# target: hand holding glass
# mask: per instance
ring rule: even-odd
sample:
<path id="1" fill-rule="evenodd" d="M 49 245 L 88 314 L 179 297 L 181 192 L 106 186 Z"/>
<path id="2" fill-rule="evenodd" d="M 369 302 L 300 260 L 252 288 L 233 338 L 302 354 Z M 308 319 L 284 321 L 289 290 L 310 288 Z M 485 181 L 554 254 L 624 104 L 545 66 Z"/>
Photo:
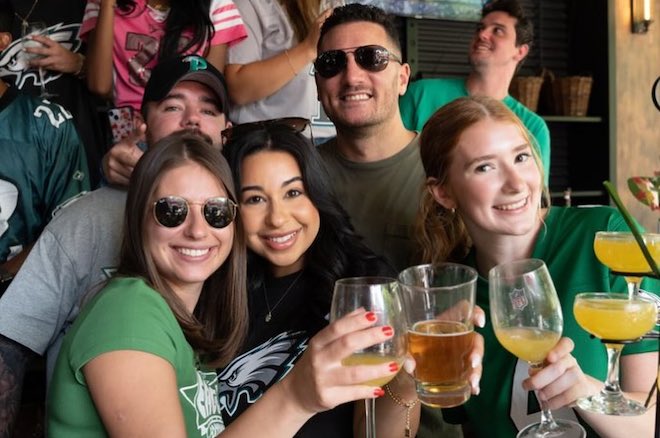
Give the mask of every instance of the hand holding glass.
<path id="1" fill-rule="evenodd" d="M 536 259 L 526 259 L 502 264 L 493 268 L 489 273 L 489 298 L 491 318 L 496 337 L 502 346 L 520 359 L 527 361 L 532 368 L 542 368 L 544 360 L 560 339 L 563 327 L 563 318 L 560 304 L 551 278 L 544 261 Z M 517 438 L 585 437 L 586 433 L 582 426 L 573 421 L 553 418 L 550 410 L 541 402 L 541 422 L 529 425 L 518 433 Z"/>
<path id="2" fill-rule="evenodd" d="M 472 370 L 469 357 L 473 347 L 474 332 L 473 327 L 473 316 L 476 288 L 477 272 L 472 268 L 457 264 L 445 263 L 436 265 L 421 265 L 408 268 L 399 274 L 399 280 L 402 285 L 403 299 L 408 321 L 408 347 L 410 355 L 415 359 L 416 365 L 414 376 L 418 396 L 421 402 L 428 406 L 446 408 L 461 405 L 469 399 L 471 391 L 469 376 Z"/>
<path id="3" fill-rule="evenodd" d="M 400 368 L 406 355 L 405 316 L 399 294 L 399 284 L 395 279 L 384 277 L 357 277 L 338 280 L 335 285 L 329 320 L 334 321 L 347 314 L 359 308 L 363 308 L 374 313 L 377 318 L 376 326 L 390 326 L 395 334 L 387 341 L 356 352 L 342 361 L 344 366 L 361 365 L 372 365 L 396 362 Z M 366 438 L 375 438 L 375 408 L 374 399 L 366 399 Z M 382 386 L 391 380 L 395 375 L 390 375 L 385 378 L 364 382 L 365 385 Z"/>

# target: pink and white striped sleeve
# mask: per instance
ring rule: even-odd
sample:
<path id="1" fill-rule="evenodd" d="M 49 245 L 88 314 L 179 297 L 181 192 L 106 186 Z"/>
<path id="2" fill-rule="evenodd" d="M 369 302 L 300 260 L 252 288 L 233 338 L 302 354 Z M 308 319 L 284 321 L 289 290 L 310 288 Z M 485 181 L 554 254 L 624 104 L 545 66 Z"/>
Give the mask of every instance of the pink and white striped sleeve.
<path id="1" fill-rule="evenodd" d="M 87 0 L 81 25 L 79 32 L 79 38 L 87 41 L 87 34 L 95 28 L 99 13 L 100 7 L 100 0 Z"/>
<path id="2" fill-rule="evenodd" d="M 241 41 L 248 35 L 238 9 L 232 0 L 212 0 L 210 12 L 210 16 L 214 26 L 215 33 L 211 41 L 211 45 L 215 45 L 224 44 L 231 45 Z"/>

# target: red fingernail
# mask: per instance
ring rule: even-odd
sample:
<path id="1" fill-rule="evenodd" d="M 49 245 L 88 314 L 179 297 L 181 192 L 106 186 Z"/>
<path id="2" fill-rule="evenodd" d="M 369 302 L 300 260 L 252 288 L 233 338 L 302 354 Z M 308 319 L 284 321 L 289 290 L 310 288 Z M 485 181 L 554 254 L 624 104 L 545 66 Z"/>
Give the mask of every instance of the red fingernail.
<path id="1" fill-rule="evenodd" d="M 383 333 L 387 336 L 392 336 L 393 334 L 393 328 L 390 326 L 383 326 L 382 329 Z"/>
<path id="2" fill-rule="evenodd" d="M 373 393 L 375 397 L 382 397 L 385 393 L 383 389 L 381 388 L 376 388 Z"/>
<path id="3" fill-rule="evenodd" d="M 399 365 L 395 362 L 393 362 L 389 364 L 389 368 L 390 372 L 395 372 L 399 370 Z"/>
<path id="4" fill-rule="evenodd" d="M 366 319 L 371 322 L 377 321 L 376 320 L 377 318 L 374 312 L 367 312 L 365 315 Z"/>

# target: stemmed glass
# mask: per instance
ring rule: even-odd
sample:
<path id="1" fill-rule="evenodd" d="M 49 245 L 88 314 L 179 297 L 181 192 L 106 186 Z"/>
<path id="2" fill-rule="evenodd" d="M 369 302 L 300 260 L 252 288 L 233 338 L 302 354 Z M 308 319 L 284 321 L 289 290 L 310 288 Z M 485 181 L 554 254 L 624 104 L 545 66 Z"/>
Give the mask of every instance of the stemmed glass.
<path id="1" fill-rule="evenodd" d="M 596 233 L 594 241 L 594 251 L 599 261 L 606 266 L 615 274 L 624 275 L 628 284 L 628 293 L 631 298 L 638 295 L 642 277 L 653 275 L 650 267 L 631 232 L 609 232 L 601 231 Z M 652 233 L 643 233 L 642 237 L 645 244 L 656 264 L 660 264 L 660 234 Z"/>
<path id="2" fill-rule="evenodd" d="M 603 388 L 598 394 L 577 400 L 577 404 L 580 408 L 593 412 L 611 415 L 640 415 L 646 412 L 647 408 L 642 404 L 624 397 L 619 384 L 619 361 L 621 352 L 626 343 L 634 342 L 654 327 L 657 319 L 657 309 L 655 303 L 640 296 L 635 296 L 631 298 L 626 294 L 610 293 L 581 293 L 576 296 L 574 304 L 574 311 L 575 319 L 582 328 L 602 341 L 605 345 L 607 351 L 608 361 L 607 379 Z"/>
<path id="3" fill-rule="evenodd" d="M 46 35 L 47 31 L 47 25 L 43 22 L 31 22 L 22 28 L 23 36 L 22 34 L 23 48 L 38 47 L 43 45 L 37 41 L 28 37 L 35 35 Z M 38 71 L 40 83 L 40 97 L 45 99 L 56 96 L 53 94 L 48 92 L 45 86 L 44 72 L 42 67 L 38 67 Z M 41 55 L 33 54 L 26 52 L 24 52 L 27 61 L 42 57 Z"/>
<path id="4" fill-rule="evenodd" d="M 560 339 L 563 328 L 563 318 L 560 304 L 551 278 L 544 261 L 536 259 L 526 259 L 495 266 L 489 273 L 489 298 L 491 319 L 496 337 L 502 346 L 520 359 L 528 362 L 531 368 L 540 370 L 547 355 Z M 551 412 L 541 400 L 541 421 L 527 426 L 518 433 L 517 438 L 585 437 L 586 433 L 583 427 L 574 421 L 553 418 Z"/>
<path id="5" fill-rule="evenodd" d="M 406 321 L 400 297 L 399 284 L 395 279 L 386 277 L 355 277 L 338 280 L 335 284 L 330 316 L 330 320 L 334 321 L 359 308 L 374 312 L 377 317 L 377 326 L 391 326 L 394 331 L 393 337 L 382 343 L 357 351 L 342 361 L 344 366 L 357 365 L 371 365 L 394 362 L 401 366 L 404 360 L 406 352 Z M 375 438 L 375 399 L 365 399 L 366 415 L 366 438 Z M 365 385 L 382 386 L 389 382 L 394 375 L 366 382 Z"/>

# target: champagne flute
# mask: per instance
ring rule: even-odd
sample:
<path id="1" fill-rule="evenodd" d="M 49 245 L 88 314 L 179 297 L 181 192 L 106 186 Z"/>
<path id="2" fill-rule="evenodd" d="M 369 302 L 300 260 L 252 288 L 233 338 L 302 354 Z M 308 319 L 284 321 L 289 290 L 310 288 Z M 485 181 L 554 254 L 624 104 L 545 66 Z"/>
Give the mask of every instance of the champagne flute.
<path id="1" fill-rule="evenodd" d="M 491 319 L 496 337 L 502 346 L 520 359 L 528 362 L 532 369 L 541 369 L 545 358 L 560 339 L 563 328 L 563 318 L 560 304 L 551 278 L 544 261 L 536 259 L 526 259 L 495 266 L 489 273 L 489 298 Z M 517 438 L 585 437 L 586 433 L 583 427 L 574 421 L 553 418 L 551 412 L 541 400 L 541 422 L 528 425 L 518 433 Z"/>
<path id="2" fill-rule="evenodd" d="M 47 25 L 43 22 L 31 22 L 22 28 L 23 36 L 22 34 L 23 48 L 38 47 L 44 46 L 37 41 L 28 37 L 35 35 L 39 35 L 46 36 L 47 32 Z M 40 84 L 40 97 L 44 99 L 57 96 L 56 95 L 48 92 L 45 86 L 45 75 L 42 67 L 38 67 L 39 80 Z M 24 52 L 28 61 L 42 57 L 41 55 L 31 54 Z"/>
<path id="3" fill-rule="evenodd" d="M 341 361 L 344 366 L 359 365 L 371 365 L 395 362 L 401 367 L 406 353 L 406 324 L 405 315 L 401 302 L 398 282 L 394 278 L 380 277 L 356 277 L 337 280 L 335 284 L 329 320 L 334 321 L 359 308 L 363 308 L 374 313 L 377 317 L 377 326 L 391 326 L 394 331 L 394 336 L 386 341 L 361 350 L 356 351 L 350 356 Z M 366 438 L 375 438 L 375 399 L 365 399 L 366 415 Z M 383 386 L 391 380 L 394 375 L 363 383 L 366 385 Z"/>

